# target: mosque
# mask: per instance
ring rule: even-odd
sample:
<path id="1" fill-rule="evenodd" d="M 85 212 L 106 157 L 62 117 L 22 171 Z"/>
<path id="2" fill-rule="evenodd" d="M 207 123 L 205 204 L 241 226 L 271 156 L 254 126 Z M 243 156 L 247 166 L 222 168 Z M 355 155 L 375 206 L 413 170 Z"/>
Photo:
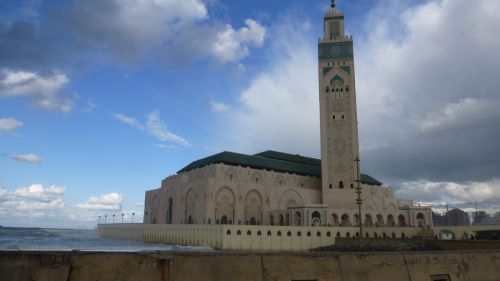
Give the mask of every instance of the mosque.
<path id="1" fill-rule="evenodd" d="M 362 225 L 368 227 L 406 227 L 413 226 L 433 228 L 431 207 L 417 206 L 412 200 L 396 199 L 393 190 L 369 175 L 360 173 L 354 58 L 352 37 L 344 34 L 344 16 L 332 0 L 331 9 L 324 15 L 324 36 L 318 41 L 318 61 L 321 151 L 321 159 L 273 151 L 266 151 L 252 155 L 243 154 L 225 151 L 193 162 L 181 169 L 177 173 L 162 180 L 160 188 L 147 191 L 145 198 L 144 224 L 209 224 L 254 225 L 323 226 L 349 227 Z"/>

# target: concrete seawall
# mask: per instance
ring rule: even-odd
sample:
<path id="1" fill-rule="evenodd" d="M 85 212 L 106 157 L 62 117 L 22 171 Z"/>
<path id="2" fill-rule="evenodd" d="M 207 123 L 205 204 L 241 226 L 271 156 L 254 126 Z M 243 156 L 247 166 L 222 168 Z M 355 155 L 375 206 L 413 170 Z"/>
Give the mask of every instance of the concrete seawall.
<path id="1" fill-rule="evenodd" d="M 402 252 L 348 253 L 245 253 L 233 252 L 191 253 L 187 252 L 177 253 L 146 252 L 142 253 L 72 252 L 44 252 L 0 251 L 0 280 L 13 280 L 56 281 L 61 280 L 138 281 L 150 280 L 172 281 L 199 280 L 216 281 L 231 280 L 274 281 L 307 280 L 369 281 L 387 280 L 410 281 L 428 281 L 435 277 L 445 278 L 433 280 L 471 281 L 500 281 L 500 251 L 496 250 L 475 251 Z"/>

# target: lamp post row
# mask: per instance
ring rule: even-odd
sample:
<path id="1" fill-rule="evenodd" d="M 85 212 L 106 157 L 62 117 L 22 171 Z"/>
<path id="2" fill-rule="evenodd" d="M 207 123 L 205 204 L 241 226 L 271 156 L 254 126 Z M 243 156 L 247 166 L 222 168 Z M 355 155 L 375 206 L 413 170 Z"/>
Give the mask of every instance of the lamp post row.
<path id="1" fill-rule="evenodd" d="M 134 222 L 135 212 L 132 212 L 131 224 L 132 223 Z M 121 223 L 124 223 L 124 219 L 125 213 L 122 213 L 121 216 Z M 104 215 L 104 224 L 107 224 L 107 219 L 108 215 Z M 115 223 L 115 214 L 113 214 L 112 217 L 112 223 Z M 98 222 L 100 225 L 101 221 L 101 215 L 99 215 L 98 218 Z"/>

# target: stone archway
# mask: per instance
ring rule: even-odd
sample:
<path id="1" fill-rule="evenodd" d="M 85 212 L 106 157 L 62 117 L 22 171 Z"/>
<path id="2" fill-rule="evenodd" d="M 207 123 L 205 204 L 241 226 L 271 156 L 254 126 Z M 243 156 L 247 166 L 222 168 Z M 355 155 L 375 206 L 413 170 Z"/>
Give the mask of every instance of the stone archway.
<path id="1" fill-rule="evenodd" d="M 350 220 L 349 215 L 345 214 L 343 214 L 341 218 L 341 221 L 340 226 L 345 227 L 350 226 Z"/>
<path id="2" fill-rule="evenodd" d="M 281 210 L 285 210 L 289 207 L 303 204 L 303 200 L 299 193 L 296 191 L 291 189 L 287 189 L 280 197 L 279 202 L 279 207 Z"/>
<path id="3" fill-rule="evenodd" d="M 185 222 L 189 224 L 193 224 L 195 223 L 196 207 L 197 200 L 196 199 L 195 193 L 193 189 L 189 189 L 187 193 L 186 192 L 185 203 Z"/>
<path id="4" fill-rule="evenodd" d="M 319 212 L 318 211 L 314 211 L 311 216 L 312 219 L 311 220 L 312 223 L 310 224 L 313 226 L 321 226 L 321 216 Z"/>
<path id="5" fill-rule="evenodd" d="M 394 216 L 390 214 L 387 216 L 387 220 L 386 223 L 388 227 L 394 227 L 395 225 Z"/>
<path id="6" fill-rule="evenodd" d="M 152 208 L 150 218 L 150 223 L 155 224 L 156 224 L 156 218 L 159 214 L 159 209 L 160 201 L 158 196 L 156 195 L 153 196 L 152 204 Z"/>
<path id="7" fill-rule="evenodd" d="M 406 225 L 406 221 L 404 216 L 403 215 L 399 215 L 398 218 L 398 226 L 401 227 L 405 227 Z"/>
<path id="8" fill-rule="evenodd" d="M 420 213 L 418 213 L 416 217 L 417 221 L 417 226 L 420 227 L 425 227 L 426 223 L 425 221 L 425 217 L 424 214 Z"/>
<path id="9" fill-rule="evenodd" d="M 370 214 L 366 214 L 365 216 L 365 220 L 364 225 L 367 227 L 371 227 L 373 224 L 372 220 L 372 216 Z"/>
<path id="10" fill-rule="evenodd" d="M 332 213 L 331 216 L 331 220 L 332 226 L 339 226 L 339 221 L 338 216 L 334 213 Z"/>
<path id="11" fill-rule="evenodd" d="M 302 224 L 302 217 L 300 212 L 298 211 L 297 210 L 294 214 L 294 219 L 293 217 L 294 225 L 297 226 L 301 226 Z"/>
<path id="12" fill-rule="evenodd" d="M 222 224 L 222 218 L 224 215 L 227 219 L 227 224 L 233 224 L 235 220 L 234 216 L 235 204 L 235 195 L 231 188 L 227 187 L 222 187 L 216 192 L 215 201 L 215 217 L 216 223 Z"/>
<path id="13" fill-rule="evenodd" d="M 245 222 L 246 224 L 250 224 L 252 222 L 256 222 L 253 224 L 259 224 L 261 223 L 262 211 L 262 197 L 258 191 L 256 190 L 251 190 L 246 194 L 245 199 Z"/>
<path id="14" fill-rule="evenodd" d="M 380 214 L 379 213 L 376 217 L 377 221 L 376 222 L 376 226 L 379 227 L 383 227 L 384 225 L 384 220 L 382 215 Z"/>
<path id="15" fill-rule="evenodd" d="M 284 222 L 284 218 L 283 214 L 280 214 L 279 217 L 279 224 L 280 226 L 284 226 L 285 225 Z"/>

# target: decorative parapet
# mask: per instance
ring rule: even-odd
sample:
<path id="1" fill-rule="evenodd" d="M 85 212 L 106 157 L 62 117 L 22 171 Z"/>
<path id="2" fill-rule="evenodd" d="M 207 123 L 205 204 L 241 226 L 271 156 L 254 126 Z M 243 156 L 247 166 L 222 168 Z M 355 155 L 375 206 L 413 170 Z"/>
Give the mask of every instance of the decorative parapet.
<path id="1" fill-rule="evenodd" d="M 353 59 L 353 41 L 347 41 L 345 42 L 339 42 L 319 43 L 318 48 L 318 57 L 320 61 L 330 60 L 343 59 Z"/>
<path id="2" fill-rule="evenodd" d="M 189 245 L 207 245 L 216 249 L 231 250 L 274 251 L 302 251 L 324 246 L 333 245 L 336 237 L 355 237 L 360 228 L 356 227 L 315 227 L 240 225 L 182 225 L 138 224 L 99 224 L 97 228 L 98 232 L 102 237 L 115 239 L 132 240 L 154 243 Z M 364 228 L 364 237 L 397 238 L 412 237 L 418 235 L 422 229 L 417 227 L 376 227 L 371 228 Z"/>

